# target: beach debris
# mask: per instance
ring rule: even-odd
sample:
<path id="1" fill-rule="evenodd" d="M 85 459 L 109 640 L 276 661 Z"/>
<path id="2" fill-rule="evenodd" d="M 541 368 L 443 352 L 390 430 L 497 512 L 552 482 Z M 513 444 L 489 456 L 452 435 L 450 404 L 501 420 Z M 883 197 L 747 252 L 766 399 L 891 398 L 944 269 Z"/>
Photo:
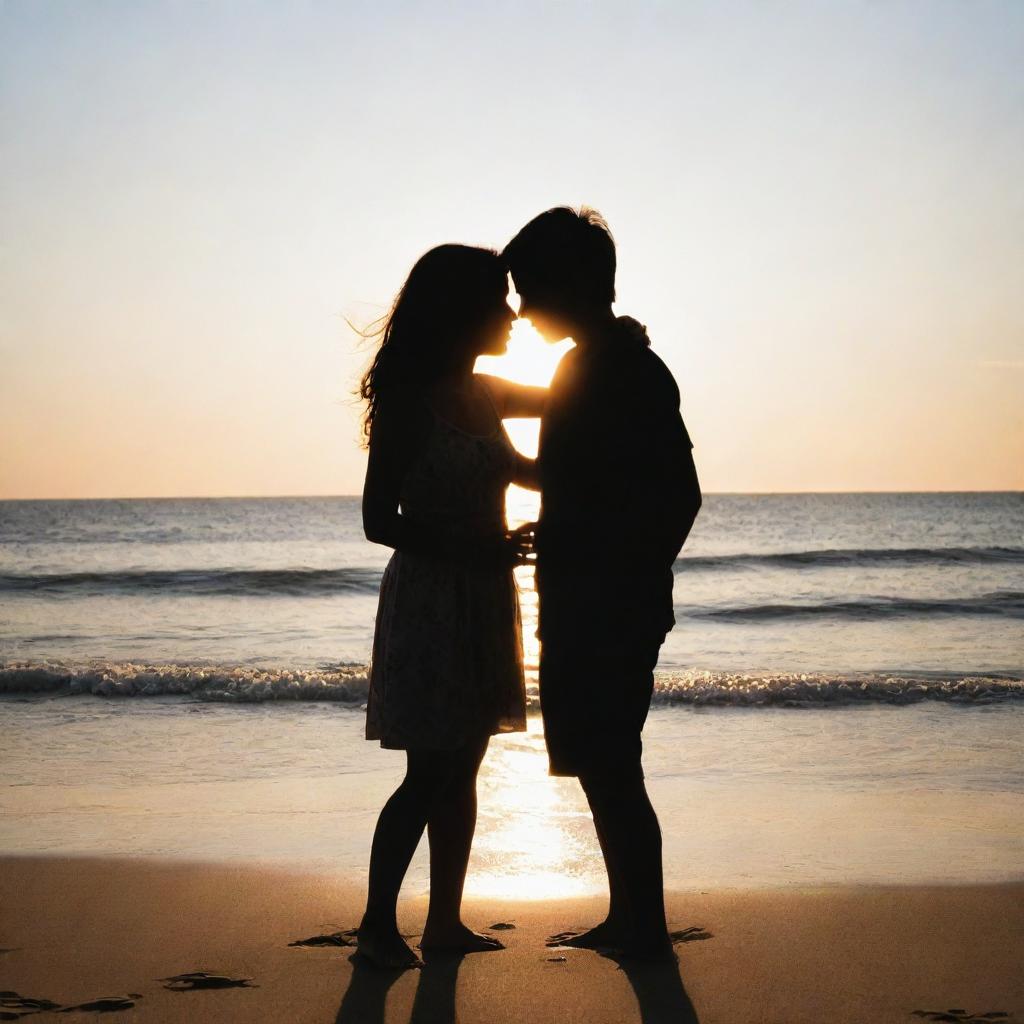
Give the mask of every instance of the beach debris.
<path id="1" fill-rule="evenodd" d="M 293 941 L 287 945 L 292 946 L 317 947 L 324 946 L 345 947 L 356 946 L 358 929 L 346 929 Z"/>
<path id="2" fill-rule="evenodd" d="M 516 927 L 514 923 L 508 922 L 498 922 L 489 926 L 489 930 L 514 930 Z"/>
<path id="3" fill-rule="evenodd" d="M 980 1013 L 968 1013 L 964 1008 L 954 1008 L 945 1010 L 916 1010 L 911 1012 L 913 1016 L 936 1022 L 947 1022 L 947 1024 L 965 1024 L 1001 1021 L 1008 1021 L 1010 1014 L 1005 1011 L 991 1011 Z"/>
<path id="4" fill-rule="evenodd" d="M 563 963 L 567 962 L 567 956 L 554 956 L 552 957 L 547 957 L 546 960 L 547 962 L 558 963 Z"/>
<path id="5" fill-rule="evenodd" d="M 74 1012 L 108 1012 L 121 1011 L 133 1008 L 136 1000 L 142 998 L 141 994 L 135 993 L 129 993 L 124 996 L 113 996 L 103 997 L 75 1005 L 63 1007 L 56 1011 L 61 1013 Z"/>
<path id="6" fill-rule="evenodd" d="M 204 989 L 219 989 L 237 987 L 253 987 L 251 978 L 234 978 L 224 975 L 209 974 L 205 972 L 191 972 L 157 980 L 165 982 L 164 988 L 174 991 L 188 991 Z"/>
<path id="7" fill-rule="evenodd" d="M 16 1020 L 25 1014 L 60 1009 L 60 1004 L 46 999 L 23 996 L 12 990 L 0 991 L 0 1020 Z"/>
<path id="8" fill-rule="evenodd" d="M 701 926 L 692 926 L 681 930 L 673 931 L 669 933 L 673 945 L 679 943 L 706 940 L 712 938 L 713 934 L 707 931 Z"/>

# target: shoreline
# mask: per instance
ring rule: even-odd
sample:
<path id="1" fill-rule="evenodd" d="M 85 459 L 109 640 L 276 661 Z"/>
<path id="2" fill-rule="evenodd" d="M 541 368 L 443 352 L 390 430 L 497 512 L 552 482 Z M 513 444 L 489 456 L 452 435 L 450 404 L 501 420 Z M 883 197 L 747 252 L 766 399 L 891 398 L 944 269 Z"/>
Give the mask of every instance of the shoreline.
<path id="1" fill-rule="evenodd" d="M 386 1024 L 546 1022 L 752 1024 L 859 1024 L 919 1020 L 914 1011 L 963 1009 L 966 1013 L 1024 1015 L 1024 983 L 1018 973 L 1024 950 L 1024 881 L 998 884 L 834 886 L 676 891 L 666 894 L 670 929 L 686 933 L 677 946 L 679 965 L 625 969 L 591 951 L 544 947 L 548 934 L 597 922 L 604 909 L 604 898 L 528 900 L 466 898 L 465 918 L 475 929 L 508 922 L 516 927 L 494 932 L 508 947 L 500 952 L 431 960 L 422 971 L 376 972 L 350 961 L 351 948 L 289 946 L 302 938 L 356 927 L 362 907 L 362 889 L 335 875 L 277 866 L 131 857 L 117 858 L 10 855 L 0 858 L 0 989 L 69 1006 L 104 996 L 139 994 L 134 1006 L 115 1017 L 120 1020 Z M 161 979 L 193 970 L 252 979 L 252 986 L 188 992 L 167 991 Z M 410 895 L 398 907 L 402 932 L 415 936 L 425 916 L 425 898 Z"/>

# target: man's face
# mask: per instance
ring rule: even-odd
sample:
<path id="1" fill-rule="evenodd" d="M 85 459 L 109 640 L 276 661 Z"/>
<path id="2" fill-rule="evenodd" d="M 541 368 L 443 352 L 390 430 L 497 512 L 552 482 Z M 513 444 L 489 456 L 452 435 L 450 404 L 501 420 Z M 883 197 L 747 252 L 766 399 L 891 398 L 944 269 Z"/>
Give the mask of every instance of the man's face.
<path id="1" fill-rule="evenodd" d="M 571 324 L 555 297 L 539 283 L 518 279 L 513 274 L 513 280 L 520 298 L 519 318 L 528 320 L 537 332 L 549 343 L 557 343 L 570 336 L 572 332 Z"/>

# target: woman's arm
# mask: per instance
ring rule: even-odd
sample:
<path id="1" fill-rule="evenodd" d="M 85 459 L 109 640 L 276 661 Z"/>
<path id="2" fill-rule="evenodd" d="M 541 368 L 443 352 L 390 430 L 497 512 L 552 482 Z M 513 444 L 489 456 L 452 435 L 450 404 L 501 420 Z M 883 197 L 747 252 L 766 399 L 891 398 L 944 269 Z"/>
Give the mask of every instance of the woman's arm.
<path id="1" fill-rule="evenodd" d="M 519 486 L 530 490 L 539 491 L 540 487 L 537 461 L 521 454 L 516 451 L 516 463 L 512 482 Z"/>
<path id="2" fill-rule="evenodd" d="M 540 417 L 543 413 L 548 394 L 548 388 L 523 385 L 495 376 L 484 374 L 476 374 L 489 389 L 501 418 L 527 418 Z"/>
<path id="3" fill-rule="evenodd" d="M 398 549 L 407 548 L 410 540 L 408 524 L 399 513 L 399 505 L 401 485 L 421 445 L 425 443 L 428 426 L 424 417 L 383 406 L 376 411 L 369 442 L 369 454 L 362 498 L 362 517 L 365 536 L 369 541 Z M 424 429 L 416 430 L 417 422 Z"/>

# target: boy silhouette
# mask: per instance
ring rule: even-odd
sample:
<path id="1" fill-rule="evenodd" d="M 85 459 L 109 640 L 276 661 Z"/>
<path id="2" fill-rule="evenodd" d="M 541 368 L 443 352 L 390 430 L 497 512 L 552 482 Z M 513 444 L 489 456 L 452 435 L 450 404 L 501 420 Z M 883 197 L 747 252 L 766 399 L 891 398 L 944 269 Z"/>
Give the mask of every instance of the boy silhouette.
<path id="1" fill-rule="evenodd" d="M 688 435 L 679 411 L 679 391 L 668 368 L 651 350 L 645 330 L 634 320 L 614 314 L 616 254 L 611 232 L 596 210 L 561 207 L 546 211 L 525 225 L 503 252 L 521 300 L 520 314 L 550 343 L 571 337 L 576 343 L 558 365 L 542 421 L 537 466 L 542 512 L 533 528 L 539 601 L 540 697 L 551 775 L 578 777 L 590 805 L 609 880 L 609 909 L 605 920 L 587 932 L 563 939 L 572 946 L 616 949 L 621 956 L 647 960 L 673 956 L 664 910 L 660 827 L 643 782 L 641 733 L 653 693 L 653 672 L 665 634 L 673 627 L 673 565 L 700 508 L 701 496 Z"/>

